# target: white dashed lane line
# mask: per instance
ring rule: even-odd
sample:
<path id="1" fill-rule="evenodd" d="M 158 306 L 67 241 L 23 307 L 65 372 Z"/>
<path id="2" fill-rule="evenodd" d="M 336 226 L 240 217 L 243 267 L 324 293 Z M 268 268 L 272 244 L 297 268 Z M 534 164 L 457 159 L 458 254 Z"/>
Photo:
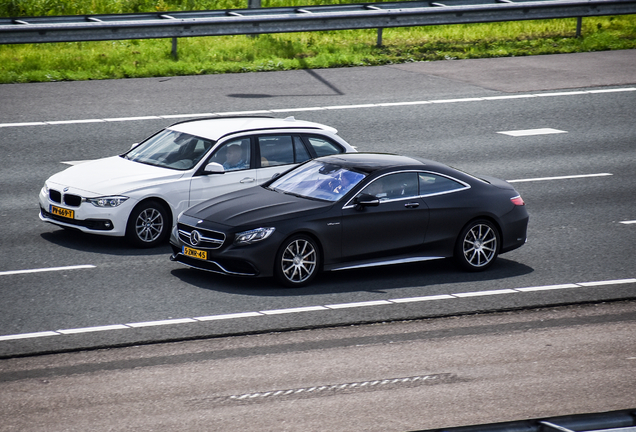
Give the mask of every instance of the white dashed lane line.
<path id="1" fill-rule="evenodd" d="M 636 87 L 626 87 L 628 88 L 603 89 L 584 91 L 577 91 L 545 93 L 468 98 L 417 101 L 352 105 L 323 106 L 311 107 L 288 108 L 267 110 L 240 111 L 232 112 L 216 112 L 150 116 L 95 119 L 87 119 L 52 121 L 42 121 L 18 123 L 0 123 L 0 128 L 9 127 L 20 127 L 43 126 L 91 123 L 99 123 L 174 119 L 239 115 L 260 115 L 328 110 L 360 109 L 394 107 L 433 104 L 458 103 L 510 100 L 525 98 L 553 97 L 607 93 L 627 92 L 636 91 Z"/>
<path id="2" fill-rule="evenodd" d="M 145 327 L 151 327 L 168 325 L 193 324 L 200 322 L 258 317 L 263 317 L 281 314 L 310 313 L 355 308 L 400 305 L 425 301 L 435 301 L 458 300 L 482 296 L 505 295 L 514 295 L 526 293 L 567 289 L 574 289 L 604 287 L 625 284 L 636 284 L 636 278 L 626 279 L 597 281 L 507 289 L 457 293 L 453 294 L 437 295 L 358 302 L 280 309 L 206 316 L 195 318 L 185 318 L 100 326 L 29 333 L 0 336 L 0 341 L 7 341 L 32 338 L 36 338 L 118 330 L 124 330 Z"/>
<path id="3" fill-rule="evenodd" d="M 497 132 L 497 133 L 511 136 L 515 137 L 530 136 L 542 135 L 555 134 L 568 133 L 565 131 L 549 128 L 539 128 L 541 129 L 518 130 Z"/>

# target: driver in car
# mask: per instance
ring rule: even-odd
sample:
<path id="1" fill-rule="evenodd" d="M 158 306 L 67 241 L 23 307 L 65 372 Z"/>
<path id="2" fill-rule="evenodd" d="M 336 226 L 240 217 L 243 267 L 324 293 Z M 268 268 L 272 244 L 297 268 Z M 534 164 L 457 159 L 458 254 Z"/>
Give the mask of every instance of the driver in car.
<path id="1" fill-rule="evenodd" d="M 242 150 L 240 146 L 235 144 L 227 147 L 226 154 L 226 161 L 223 165 L 224 169 L 228 171 L 243 169 L 248 168 L 247 163 L 243 160 L 242 155 Z"/>

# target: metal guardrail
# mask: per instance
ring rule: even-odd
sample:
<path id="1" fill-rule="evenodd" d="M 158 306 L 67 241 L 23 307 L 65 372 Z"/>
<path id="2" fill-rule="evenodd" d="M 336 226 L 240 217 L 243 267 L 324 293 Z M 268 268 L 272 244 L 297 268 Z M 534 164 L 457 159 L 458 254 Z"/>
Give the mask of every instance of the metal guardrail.
<path id="1" fill-rule="evenodd" d="M 451 428 L 430 430 L 420 432 L 579 432 L 583 431 L 594 432 L 636 432 L 636 409 L 626 410 L 555 417 L 483 425 L 479 425 Z"/>
<path id="2" fill-rule="evenodd" d="M 241 9 L 205 11 L 102 15 L 41 17 L 23 18 L 0 18 L 0 44 L 13 44 L 158 38 L 175 38 L 205 36 L 244 35 L 354 29 L 384 28 L 546 19 L 636 14 L 636 0 L 439 0 L 430 2 L 412 1 L 401 2 L 279 8 Z"/>

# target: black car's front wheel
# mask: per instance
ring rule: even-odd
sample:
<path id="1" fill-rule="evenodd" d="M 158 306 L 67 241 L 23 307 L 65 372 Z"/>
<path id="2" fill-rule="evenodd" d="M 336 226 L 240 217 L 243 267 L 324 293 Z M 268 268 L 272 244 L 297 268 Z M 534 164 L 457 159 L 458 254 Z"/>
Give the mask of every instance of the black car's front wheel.
<path id="1" fill-rule="evenodd" d="M 494 224 L 487 220 L 476 220 L 467 225 L 461 232 L 456 245 L 455 256 L 461 266 L 468 271 L 479 271 L 484 270 L 491 266 L 497 258 L 499 250 L 499 234 L 497 229 Z"/>
<path id="2" fill-rule="evenodd" d="M 170 225 L 168 210 L 160 203 L 156 201 L 146 201 L 134 208 L 129 217 L 126 233 L 127 240 L 137 247 L 146 248 L 155 247 L 166 240 L 169 233 Z"/>
<path id="3" fill-rule="evenodd" d="M 299 287 L 307 284 L 316 277 L 319 269 L 319 249 L 315 241 L 308 236 L 304 235 L 299 235 L 290 238 L 283 243 L 277 254 L 275 266 L 275 272 L 276 276 L 281 283 L 288 287 Z"/>

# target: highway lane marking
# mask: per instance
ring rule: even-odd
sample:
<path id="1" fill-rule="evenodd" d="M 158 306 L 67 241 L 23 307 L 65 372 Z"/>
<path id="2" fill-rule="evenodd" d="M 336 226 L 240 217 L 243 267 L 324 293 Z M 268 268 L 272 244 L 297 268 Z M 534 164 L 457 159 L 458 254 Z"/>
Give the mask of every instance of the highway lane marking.
<path id="1" fill-rule="evenodd" d="M 596 281 L 528 287 L 470 292 L 403 298 L 357 302 L 326 305 L 298 307 L 293 308 L 224 314 L 199 317 L 195 318 L 185 318 L 151 321 L 123 324 L 116 324 L 50 331 L 17 334 L 0 336 L 0 341 L 7 341 L 34 338 L 69 335 L 107 331 L 180 324 L 188 324 L 218 320 L 260 317 L 291 313 L 303 313 L 354 308 L 406 304 L 427 301 L 458 300 L 483 296 L 518 294 L 568 289 L 592 288 L 626 284 L 636 284 L 636 278 Z"/>
<path id="2" fill-rule="evenodd" d="M 559 129 L 545 128 L 541 128 L 537 129 L 519 130 L 497 132 L 497 133 L 515 137 L 520 137 L 542 135 L 567 133 L 567 131 L 557 130 Z"/>
<path id="3" fill-rule="evenodd" d="M 0 271 L 0 276 L 8 275 L 25 274 L 45 272 L 49 272 L 71 270 L 86 269 L 95 268 L 95 265 L 77 265 L 73 266 L 67 266 L 59 267 L 43 268 L 22 270 L 4 271 Z"/>
<path id="4" fill-rule="evenodd" d="M 562 180 L 565 179 L 574 179 L 587 178 L 598 177 L 611 176 L 614 174 L 608 173 L 595 173 L 597 174 L 592 174 L 572 175 L 551 177 L 533 178 L 507 180 L 505 180 L 509 183 L 529 182 L 540 181 Z"/>
<path id="5" fill-rule="evenodd" d="M 60 163 L 73 166 L 75 165 L 79 165 L 90 161 L 92 160 L 77 160 L 75 161 L 63 161 Z"/>
<path id="6" fill-rule="evenodd" d="M 511 95 L 449 99 L 384 103 L 307 107 L 244 111 L 199 113 L 167 115 L 129 117 L 94 119 L 85 119 L 54 121 L 43 121 L 16 123 L 0 123 L 0 128 L 9 127 L 18 127 L 41 126 L 93 123 L 101 123 L 133 121 L 159 120 L 204 117 L 212 117 L 234 115 L 255 115 L 330 110 L 355 109 L 394 107 L 430 104 L 457 103 L 508 100 L 527 98 L 551 97 L 626 92 L 636 91 L 636 87 L 625 87 L 627 88 L 603 89 L 584 91 L 570 91 L 546 93 L 534 93 L 519 95 Z"/>
<path id="7" fill-rule="evenodd" d="M 636 220 L 632 220 L 628 221 L 622 221 L 619 223 L 624 224 L 636 224 Z"/>

